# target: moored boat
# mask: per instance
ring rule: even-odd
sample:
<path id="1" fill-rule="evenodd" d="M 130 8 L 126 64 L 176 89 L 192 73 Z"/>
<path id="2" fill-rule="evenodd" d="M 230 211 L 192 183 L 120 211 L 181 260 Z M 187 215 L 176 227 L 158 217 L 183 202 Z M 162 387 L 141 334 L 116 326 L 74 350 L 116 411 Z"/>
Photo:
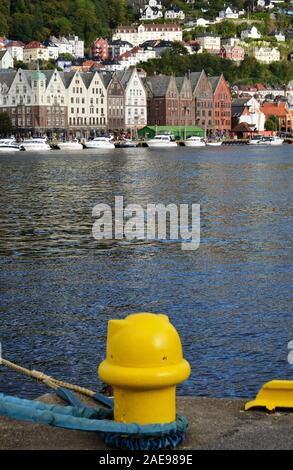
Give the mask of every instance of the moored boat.
<path id="1" fill-rule="evenodd" d="M 71 141 L 60 142 L 57 144 L 57 148 L 61 150 L 81 150 L 83 149 L 83 145 L 77 140 L 79 139 L 75 139 Z"/>
<path id="2" fill-rule="evenodd" d="M 111 138 L 105 137 L 97 137 L 93 139 L 85 142 L 83 146 L 87 149 L 115 149 L 115 145 L 114 144 L 111 140 Z"/>
<path id="3" fill-rule="evenodd" d="M 222 141 L 208 141 L 207 144 L 207 146 L 218 147 L 222 145 Z"/>
<path id="4" fill-rule="evenodd" d="M 284 139 L 277 136 L 266 136 L 256 135 L 251 138 L 248 143 L 250 145 L 263 145 L 261 146 L 271 145 L 275 146 L 278 145 L 282 145 L 284 141 Z"/>
<path id="5" fill-rule="evenodd" d="M 201 138 L 197 136 L 191 136 L 184 141 L 184 145 L 187 147 L 205 147 L 206 145 L 205 141 Z"/>
<path id="6" fill-rule="evenodd" d="M 20 150 L 31 151 L 46 151 L 51 150 L 51 148 L 47 141 L 47 138 L 30 138 L 32 139 L 27 139 L 23 141 L 20 145 Z"/>
<path id="7" fill-rule="evenodd" d="M 18 151 L 20 150 L 19 143 L 18 145 L 14 138 L 6 138 L 4 139 L 0 139 L 0 152 L 13 152 Z"/>
<path id="8" fill-rule="evenodd" d="M 159 134 L 154 137 L 154 138 L 147 141 L 146 142 L 149 148 L 168 148 L 177 147 L 177 144 L 173 135 L 169 134 Z"/>

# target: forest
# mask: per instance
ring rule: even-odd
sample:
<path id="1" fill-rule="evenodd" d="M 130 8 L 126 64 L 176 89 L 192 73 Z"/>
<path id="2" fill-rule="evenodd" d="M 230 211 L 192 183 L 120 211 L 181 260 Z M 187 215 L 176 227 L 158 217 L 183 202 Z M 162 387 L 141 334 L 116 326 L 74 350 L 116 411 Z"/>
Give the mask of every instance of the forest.
<path id="1" fill-rule="evenodd" d="M 118 24 L 132 21 L 135 17 L 133 7 L 125 0 L 0 0 L 0 36 L 4 36 L 26 42 L 34 39 L 38 40 L 42 40 L 51 35 L 62 35 L 75 34 L 84 39 L 87 45 L 98 36 L 109 36 L 111 32 Z"/>
<path id="2" fill-rule="evenodd" d="M 239 66 L 232 61 L 224 59 L 216 55 L 205 53 L 188 55 L 190 54 L 180 52 L 179 45 L 175 45 L 173 50 L 169 50 L 164 52 L 161 59 L 154 59 L 140 64 L 150 75 L 157 74 L 173 74 L 178 76 L 182 76 L 190 71 L 198 71 L 204 69 L 208 75 L 218 75 L 224 72 L 225 78 L 232 84 L 245 84 L 266 83 L 272 85 L 280 85 L 287 84 L 293 77 L 293 63 L 289 61 L 276 62 L 269 65 L 261 64 L 251 57 L 246 57 L 244 61 Z"/>

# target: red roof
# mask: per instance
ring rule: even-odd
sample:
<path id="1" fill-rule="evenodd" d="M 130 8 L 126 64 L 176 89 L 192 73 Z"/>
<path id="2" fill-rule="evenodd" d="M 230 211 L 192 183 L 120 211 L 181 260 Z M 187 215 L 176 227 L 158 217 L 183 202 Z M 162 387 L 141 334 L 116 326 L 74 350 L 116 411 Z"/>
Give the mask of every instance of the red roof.
<path id="1" fill-rule="evenodd" d="M 285 102 L 281 102 L 275 103 L 265 102 L 261 108 L 261 111 L 267 116 L 271 116 L 273 115 L 281 117 L 285 116 L 288 112 L 286 108 L 286 104 Z"/>
<path id="2" fill-rule="evenodd" d="M 24 46 L 24 49 L 31 49 L 40 48 L 44 48 L 44 46 L 38 41 L 32 41 L 30 42 Z"/>
<path id="3" fill-rule="evenodd" d="M 7 48 L 12 47 L 25 47 L 25 44 L 23 42 L 19 41 L 9 41 L 8 46 L 7 44 Z"/>

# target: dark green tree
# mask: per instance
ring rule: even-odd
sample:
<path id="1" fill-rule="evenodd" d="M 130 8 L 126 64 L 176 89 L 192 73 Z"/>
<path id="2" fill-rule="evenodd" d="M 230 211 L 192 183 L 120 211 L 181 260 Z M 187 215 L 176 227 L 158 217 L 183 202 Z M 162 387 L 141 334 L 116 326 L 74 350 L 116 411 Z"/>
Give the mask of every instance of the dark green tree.
<path id="1" fill-rule="evenodd" d="M 0 113 L 0 135 L 4 135 L 5 136 L 9 134 L 13 131 L 13 127 L 12 122 L 8 113 L 4 112 L 5 113 Z"/>

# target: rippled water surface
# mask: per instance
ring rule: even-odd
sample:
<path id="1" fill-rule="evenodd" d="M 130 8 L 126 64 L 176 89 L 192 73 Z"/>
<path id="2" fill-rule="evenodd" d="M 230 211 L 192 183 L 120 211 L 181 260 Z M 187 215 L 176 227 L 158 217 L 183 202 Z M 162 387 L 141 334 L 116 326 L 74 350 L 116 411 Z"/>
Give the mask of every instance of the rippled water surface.
<path id="1" fill-rule="evenodd" d="M 292 208 L 293 146 L 286 145 L 275 149 L 232 147 L 205 149 L 176 149 L 161 151 L 146 149 L 117 150 L 100 154 L 85 151 L 70 156 L 53 151 L 42 155 L 26 153 L 0 156 L 0 222 L 1 290 L 0 335 L 4 357 L 60 378 L 95 388 L 101 387 L 95 371 L 105 353 L 107 321 L 112 318 L 122 318 L 129 313 L 144 311 L 166 313 L 179 331 L 186 357 L 192 365 L 192 376 L 178 390 L 180 394 L 218 396 L 253 396 L 262 383 L 273 378 L 293 379 L 293 368 L 287 361 L 287 344 L 293 337 L 292 296 Z M 113 204 L 114 195 L 123 195 L 126 203 L 197 203 L 201 204 L 201 244 L 198 251 L 182 252 L 180 243 L 99 243 L 92 238 L 92 207 L 101 202 Z M 30 397 L 43 393 L 46 388 L 3 368 L 0 372 L 0 391 Z"/>

